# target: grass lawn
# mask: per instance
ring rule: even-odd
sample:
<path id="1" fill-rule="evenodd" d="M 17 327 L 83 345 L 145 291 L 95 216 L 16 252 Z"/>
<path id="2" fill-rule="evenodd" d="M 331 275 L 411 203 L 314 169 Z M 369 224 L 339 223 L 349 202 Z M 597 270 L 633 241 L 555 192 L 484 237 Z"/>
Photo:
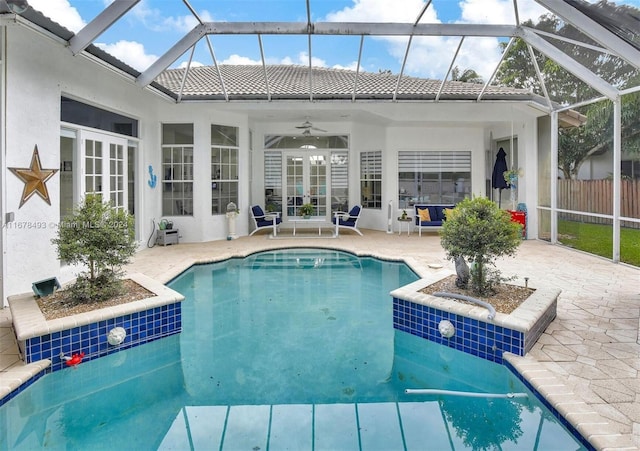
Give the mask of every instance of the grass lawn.
<path id="1" fill-rule="evenodd" d="M 558 240 L 563 244 L 570 247 L 611 259 L 612 255 L 613 243 L 612 229 L 611 225 L 592 224 L 563 220 L 559 220 L 558 227 Z M 621 246 L 620 253 L 622 262 L 640 267 L 640 229 L 621 228 Z"/>

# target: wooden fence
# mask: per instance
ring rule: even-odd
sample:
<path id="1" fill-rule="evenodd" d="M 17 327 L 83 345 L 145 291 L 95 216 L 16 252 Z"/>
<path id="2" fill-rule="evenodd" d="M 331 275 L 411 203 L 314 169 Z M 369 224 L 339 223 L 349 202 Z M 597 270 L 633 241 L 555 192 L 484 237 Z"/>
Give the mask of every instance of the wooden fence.
<path id="1" fill-rule="evenodd" d="M 558 208 L 561 209 L 609 215 L 613 215 L 613 180 L 567 180 L 558 180 Z M 640 180 L 621 180 L 621 216 L 633 218 L 640 218 Z M 560 217 L 564 219 L 593 223 L 611 224 L 611 219 L 562 213 Z M 623 221 L 623 227 L 640 228 L 640 224 Z"/>

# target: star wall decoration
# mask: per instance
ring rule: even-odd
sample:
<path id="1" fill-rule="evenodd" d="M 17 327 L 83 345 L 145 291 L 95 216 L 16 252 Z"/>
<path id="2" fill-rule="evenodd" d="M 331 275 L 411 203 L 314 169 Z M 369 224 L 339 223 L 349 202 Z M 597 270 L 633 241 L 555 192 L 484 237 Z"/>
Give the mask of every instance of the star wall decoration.
<path id="1" fill-rule="evenodd" d="M 25 183 L 19 208 L 36 193 L 51 206 L 51 202 L 46 183 L 59 169 L 42 169 L 38 149 L 36 144 L 33 153 L 30 168 L 7 168 Z"/>

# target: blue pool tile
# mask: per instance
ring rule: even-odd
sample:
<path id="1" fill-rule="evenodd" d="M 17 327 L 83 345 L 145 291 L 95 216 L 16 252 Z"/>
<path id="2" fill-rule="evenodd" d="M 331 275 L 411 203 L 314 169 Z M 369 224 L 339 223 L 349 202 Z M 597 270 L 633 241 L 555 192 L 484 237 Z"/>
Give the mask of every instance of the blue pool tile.
<path id="1" fill-rule="evenodd" d="M 25 345 L 25 359 L 28 363 L 43 359 L 52 359 L 51 371 L 55 371 L 66 367 L 64 361 L 60 358 L 60 354 L 69 355 L 76 353 L 84 352 L 86 361 L 124 349 L 177 333 L 181 332 L 181 303 L 177 302 L 173 305 L 137 313 L 85 325 L 26 340 Z M 124 343 L 117 347 L 109 345 L 107 339 L 108 332 L 115 327 L 124 327 L 127 332 L 127 336 Z"/>

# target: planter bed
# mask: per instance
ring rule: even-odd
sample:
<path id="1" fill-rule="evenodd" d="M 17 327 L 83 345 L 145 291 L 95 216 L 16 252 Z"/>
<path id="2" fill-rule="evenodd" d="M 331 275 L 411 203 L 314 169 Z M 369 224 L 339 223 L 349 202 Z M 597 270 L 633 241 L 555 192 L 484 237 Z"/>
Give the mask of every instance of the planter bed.
<path id="1" fill-rule="evenodd" d="M 15 333 L 23 360 L 28 364 L 41 361 L 51 361 L 47 371 L 55 371 L 67 367 L 66 362 L 62 355 L 70 357 L 75 354 L 84 353 L 83 361 L 89 360 L 155 340 L 181 331 L 181 303 L 183 296 L 158 282 L 141 274 L 133 274 L 128 277 L 152 292 L 156 296 L 141 300 L 47 321 L 39 308 L 33 294 L 27 294 L 12 296 L 8 299 L 11 311 Z M 125 330 L 126 336 L 120 344 L 112 345 L 107 341 L 108 332 L 119 326 Z"/>
<path id="2" fill-rule="evenodd" d="M 523 357 L 532 347 L 546 328 L 556 316 L 557 300 L 561 290 L 536 289 L 531 296 L 510 314 L 497 313 L 494 319 L 488 319 L 488 310 L 482 306 L 463 303 L 448 299 L 421 293 L 421 289 L 453 274 L 449 271 L 441 271 L 428 278 L 419 280 L 390 292 L 393 299 L 393 323 L 395 328 L 494 362 L 503 363 L 503 353 L 508 352 Z M 453 325 L 455 332 L 450 338 L 443 336 L 439 329 L 441 322 L 447 320 Z"/>

